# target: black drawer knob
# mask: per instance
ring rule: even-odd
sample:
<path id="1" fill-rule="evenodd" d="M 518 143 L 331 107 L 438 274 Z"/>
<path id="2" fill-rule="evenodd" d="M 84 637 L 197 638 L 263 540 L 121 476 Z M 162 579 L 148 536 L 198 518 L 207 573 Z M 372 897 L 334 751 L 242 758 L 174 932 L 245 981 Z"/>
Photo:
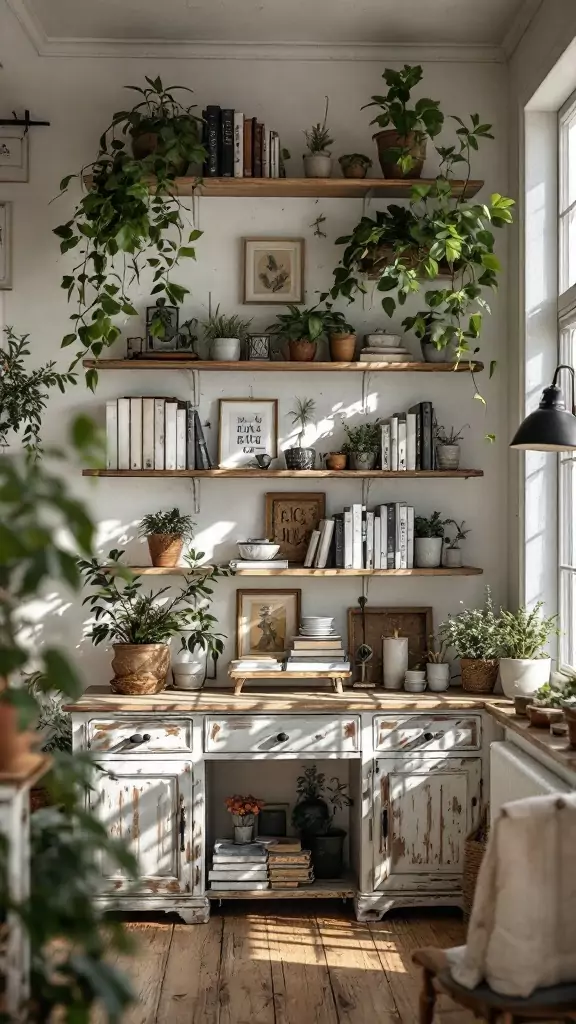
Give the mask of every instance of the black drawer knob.
<path id="1" fill-rule="evenodd" d="M 151 737 L 149 733 L 141 734 L 137 733 L 129 736 L 129 742 L 134 745 L 140 745 L 146 742 L 150 741 Z"/>
<path id="2" fill-rule="evenodd" d="M 280 732 L 277 736 L 277 742 L 281 742 L 282 743 L 286 742 L 290 739 L 288 734 L 284 732 Z"/>
<path id="3" fill-rule="evenodd" d="M 429 732 L 425 732 L 427 733 L 424 733 L 424 738 L 426 741 L 430 741 L 435 738 L 434 737 L 433 733 Z"/>

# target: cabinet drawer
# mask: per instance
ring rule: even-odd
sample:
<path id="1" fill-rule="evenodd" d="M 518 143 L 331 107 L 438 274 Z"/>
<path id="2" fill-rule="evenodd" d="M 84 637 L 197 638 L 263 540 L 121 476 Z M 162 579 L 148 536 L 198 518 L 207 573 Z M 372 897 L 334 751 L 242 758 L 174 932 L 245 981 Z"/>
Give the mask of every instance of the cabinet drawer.
<path id="1" fill-rule="evenodd" d="M 120 720 L 91 719 L 87 724 L 87 746 L 91 751 L 123 754 L 164 753 L 188 753 L 192 751 L 192 721 L 179 719 L 146 719 L 143 715 L 142 719 Z"/>
<path id="2" fill-rule="evenodd" d="M 353 752 L 359 750 L 359 720 L 355 717 L 337 718 L 325 715 L 281 716 L 240 716 L 210 717 L 206 719 L 205 748 L 207 752 L 222 753 L 252 753 L 316 751 L 321 752 L 345 751 Z"/>
<path id="3" fill-rule="evenodd" d="M 439 715 L 414 713 L 403 715 L 383 715 L 374 718 L 374 750 L 406 753 L 417 750 L 421 752 L 445 752 L 481 749 L 481 717 L 477 715 Z"/>

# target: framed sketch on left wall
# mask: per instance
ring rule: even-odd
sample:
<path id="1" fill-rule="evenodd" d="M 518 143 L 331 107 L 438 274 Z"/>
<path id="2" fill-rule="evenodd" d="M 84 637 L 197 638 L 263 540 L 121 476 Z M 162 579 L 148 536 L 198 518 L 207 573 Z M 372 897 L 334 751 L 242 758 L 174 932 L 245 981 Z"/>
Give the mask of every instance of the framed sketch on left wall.
<path id="1" fill-rule="evenodd" d="M 12 289 L 12 203 L 6 202 L 0 202 L 0 289 L 7 290 Z"/>

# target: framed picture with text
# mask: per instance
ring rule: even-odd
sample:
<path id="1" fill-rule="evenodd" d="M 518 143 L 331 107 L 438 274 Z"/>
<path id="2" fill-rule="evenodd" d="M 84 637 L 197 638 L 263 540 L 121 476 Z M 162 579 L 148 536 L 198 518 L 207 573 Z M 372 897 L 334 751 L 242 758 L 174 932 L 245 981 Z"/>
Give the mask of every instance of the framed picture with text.
<path id="1" fill-rule="evenodd" d="M 270 399 L 220 398 L 219 411 L 219 449 L 218 464 L 220 468 L 237 469 L 253 464 L 256 456 L 266 454 L 273 459 L 277 457 L 278 415 L 278 399 Z"/>

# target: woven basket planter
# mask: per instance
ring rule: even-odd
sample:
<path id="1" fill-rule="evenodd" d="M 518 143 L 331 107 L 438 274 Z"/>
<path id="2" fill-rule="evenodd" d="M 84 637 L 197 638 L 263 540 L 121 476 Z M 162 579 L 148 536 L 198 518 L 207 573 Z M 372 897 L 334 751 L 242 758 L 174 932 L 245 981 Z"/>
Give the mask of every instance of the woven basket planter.
<path id="1" fill-rule="evenodd" d="M 495 686 L 497 680 L 499 664 L 497 660 L 468 659 L 462 658 L 460 662 L 461 668 L 462 687 L 465 691 L 475 693 L 491 693 Z"/>
<path id="2" fill-rule="evenodd" d="M 465 919 L 469 920 L 472 908 L 478 876 L 488 841 L 489 831 L 485 820 L 477 829 L 466 838 L 464 848 L 463 877 L 462 883 L 463 895 L 463 908 Z"/>
<path id="3" fill-rule="evenodd" d="M 147 537 L 148 547 L 153 567 L 174 567 L 178 564 L 183 548 L 183 540 L 181 536 L 170 534 L 152 534 Z"/>
<path id="4" fill-rule="evenodd" d="M 113 644 L 114 656 L 112 662 L 114 677 L 110 683 L 113 692 L 123 694 L 151 694 L 159 692 L 165 688 L 167 675 L 170 667 L 170 648 L 165 644 Z"/>

